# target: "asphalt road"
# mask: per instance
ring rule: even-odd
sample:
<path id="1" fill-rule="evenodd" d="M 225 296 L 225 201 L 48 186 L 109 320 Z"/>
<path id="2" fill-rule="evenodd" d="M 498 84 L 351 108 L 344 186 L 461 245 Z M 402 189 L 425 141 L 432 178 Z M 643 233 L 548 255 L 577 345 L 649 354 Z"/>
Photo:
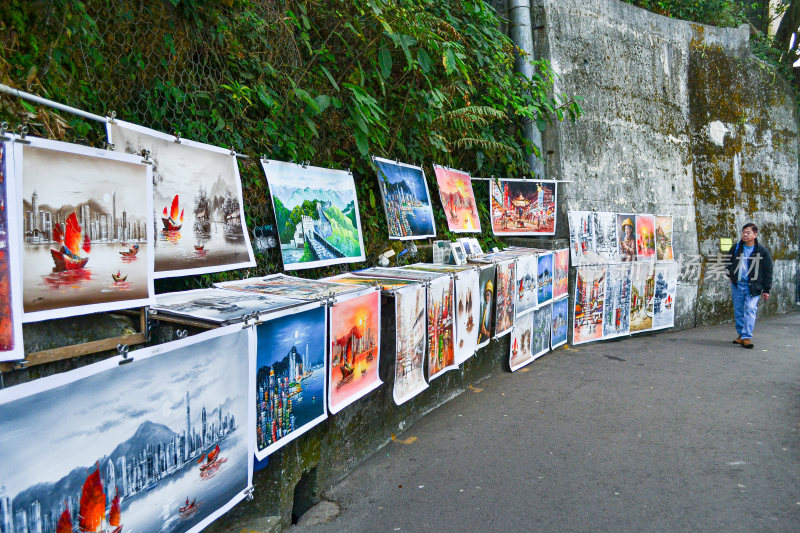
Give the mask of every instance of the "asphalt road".
<path id="1" fill-rule="evenodd" d="M 736 335 L 732 325 L 650 335 L 556 350 L 518 373 L 493 376 L 422 419 L 323 495 L 341 505 L 341 516 L 318 526 L 293 527 L 293 531 L 332 532 L 423 531 L 800 531 L 800 314 L 758 319 L 752 351 L 730 343 Z"/>

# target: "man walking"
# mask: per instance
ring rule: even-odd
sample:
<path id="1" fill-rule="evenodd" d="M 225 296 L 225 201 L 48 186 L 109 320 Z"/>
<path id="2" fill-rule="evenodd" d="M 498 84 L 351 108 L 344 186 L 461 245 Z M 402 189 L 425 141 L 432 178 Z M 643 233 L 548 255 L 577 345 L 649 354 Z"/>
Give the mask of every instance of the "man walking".
<path id="1" fill-rule="evenodd" d="M 773 272 L 773 262 L 768 250 L 757 242 L 758 228 L 754 223 L 747 223 L 742 227 L 741 240 L 728 253 L 728 273 L 731 283 L 735 322 L 738 336 L 733 342 L 747 348 L 753 349 L 752 336 L 760 299 L 768 300 L 771 287 Z"/>

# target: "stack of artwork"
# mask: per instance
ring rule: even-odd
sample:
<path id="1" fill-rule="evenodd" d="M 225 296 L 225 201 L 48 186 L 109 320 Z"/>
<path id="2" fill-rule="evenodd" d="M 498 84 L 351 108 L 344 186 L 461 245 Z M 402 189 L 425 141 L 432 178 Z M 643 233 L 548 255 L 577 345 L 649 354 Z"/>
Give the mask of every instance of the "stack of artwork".
<path id="1" fill-rule="evenodd" d="M 668 215 L 656 215 L 581 211 L 568 213 L 570 228 L 570 252 L 573 265 L 577 266 L 576 285 L 573 309 L 573 343 L 578 344 L 674 326 L 674 315 L 679 266 L 675 261 L 672 240 L 672 217 Z"/>

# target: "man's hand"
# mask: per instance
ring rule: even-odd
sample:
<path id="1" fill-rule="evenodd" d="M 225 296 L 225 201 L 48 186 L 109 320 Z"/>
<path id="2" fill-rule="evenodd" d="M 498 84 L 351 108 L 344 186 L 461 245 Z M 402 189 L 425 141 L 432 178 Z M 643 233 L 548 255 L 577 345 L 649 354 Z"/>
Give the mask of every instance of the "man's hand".
<path id="1" fill-rule="evenodd" d="M 766 301 L 767 300 L 768 300 L 770 296 L 769 293 L 765 292 L 764 291 L 761 295 L 762 299 Z"/>

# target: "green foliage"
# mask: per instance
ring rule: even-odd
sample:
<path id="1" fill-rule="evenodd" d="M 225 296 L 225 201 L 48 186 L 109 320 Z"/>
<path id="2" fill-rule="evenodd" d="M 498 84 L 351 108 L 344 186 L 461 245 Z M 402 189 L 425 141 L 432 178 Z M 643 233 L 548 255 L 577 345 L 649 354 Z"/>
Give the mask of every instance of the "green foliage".
<path id="1" fill-rule="evenodd" d="M 624 0 L 626 2 L 669 17 L 723 27 L 735 27 L 748 22 L 745 10 L 746 2 L 734 0 Z"/>
<path id="2" fill-rule="evenodd" d="M 325 210 L 325 214 L 330 222 L 332 229 L 332 235 L 328 240 L 332 244 L 340 251 L 349 256 L 355 256 L 360 255 L 361 249 L 355 224 L 335 205 L 332 205 Z"/>
<path id="3" fill-rule="evenodd" d="M 156 0 L 149 2 L 109 2 L 104 0 L 34 2 L 10 0 L 0 3 L 0 82 L 99 114 L 113 111 L 122 119 L 203 142 L 231 147 L 252 157 L 240 162 L 248 228 L 273 223 L 273 212 L 256 157 L 263 154 L 275 160 L 310 161 L 317 166 L 353 170 L 368 261 L 373 261 L 389 244 L 371 154 L 419 164 L 443 164 L 483 176 L 521 177 L 531 174 L 526 155 L 539 151 L 525 140 L 521 126 L 531 120 L 543 127 L 550 120 L 576 119 L 582 112 L 576 98 L 553 92 L 555 75 L 546 61 L 534 61 L 535 75 L 530 81 L 513 72 L 514 48 L 493 8 L 483 0 L 223 0 Z M 3 95 L 0 99 L 0 120 L 30 123 L 35 135 L 101 145 L 105 133 L 96 124 Z M 296 213 L 276 203 L 278 232 L 291 239 Z M 233 272 L 192 279 L 159 281 L 159 291 L 231 277 Z M 278 251 L 257 256 L 260 274 L 281 270 Z M 425 167 L 433 195 L 436 190 L 431 166 Z M 437 214 L 438 233 L 445 234 L 446 220 Z M 487 228 L 483 235 L 485 246 L 495 243 Z M 314 274 L 335 273 L 336 268 Z"/>

